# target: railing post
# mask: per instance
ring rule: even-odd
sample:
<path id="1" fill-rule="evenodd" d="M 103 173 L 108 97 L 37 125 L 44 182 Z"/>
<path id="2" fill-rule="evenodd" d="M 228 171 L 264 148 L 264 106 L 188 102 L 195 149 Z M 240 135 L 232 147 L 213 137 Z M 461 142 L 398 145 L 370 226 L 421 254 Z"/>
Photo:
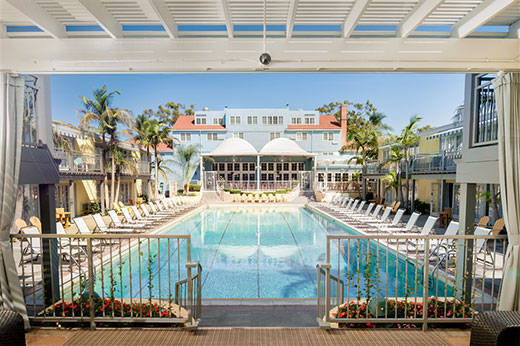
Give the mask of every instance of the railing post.
<path id="1" fill-rule="evenodd" d="M 321 313 L 321 289 L 320 270 L 320 266 L 319 262 L 316 266 L 317 270 L 317 317 L 318 319 L 322 319 Z"/>
<path id="2" fill-rule="evenodd" d="M 325 269 L 326 273 L 325 287 L 326 291 L 325 300 L 325 322 L 329 323 L 330 319 L 330 291 L 331 287 L 330 282 L 330 270 L 331 266 L 327 262 L 327 264 L 321 266 Z"/>
<path id="3" fill-rule="evenodd" d="M 87 242 L 88 272 L 89 294 L 89 311 L 90 329 L 95 331 L 96 325 L 94 319 L 95 312 L 94 305 L 95 307 L 94 298 L 94 277 L 93 260 L 92 243 L 92 239 L 88 237 Z"/>
<path id="4" fill-rule="evenodd" d="M 192 310 L 193 304 L 192 289 L 191 270 L 193 266 L 193 264 L 192 263 L 188 263 L 186 264 L 187 272 L 187 295 L 188 293 L 186 308 L 188 314 L 187 317 L 187 324 L 192 324 Z"/>
<path id="5" fill-rule="evenodd" d="M 426 255 L 424 260 L 423 279 L 423 321 L 422 330 L 425 331 L 427 330 L 428 316 L 428 301 L 429 279 L 429 261 Z M 430 252 L 430 239 L 426 236 L 425 241 L 424 253 L 427 254 Z"/>

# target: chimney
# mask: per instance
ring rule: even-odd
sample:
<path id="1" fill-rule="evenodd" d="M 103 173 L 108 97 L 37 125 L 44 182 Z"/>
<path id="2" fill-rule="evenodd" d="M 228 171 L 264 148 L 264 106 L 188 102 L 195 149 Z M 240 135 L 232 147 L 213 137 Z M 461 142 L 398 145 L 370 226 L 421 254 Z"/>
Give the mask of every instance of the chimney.
<path id="1" fill-rule="evenodd" d="M 347 106 L 343 104 L 340 108 L 340 115 L 341 135 L 341 146 L 342 148 L 347 145 L 347 137 L 346 139 L 347 133 Z"/>

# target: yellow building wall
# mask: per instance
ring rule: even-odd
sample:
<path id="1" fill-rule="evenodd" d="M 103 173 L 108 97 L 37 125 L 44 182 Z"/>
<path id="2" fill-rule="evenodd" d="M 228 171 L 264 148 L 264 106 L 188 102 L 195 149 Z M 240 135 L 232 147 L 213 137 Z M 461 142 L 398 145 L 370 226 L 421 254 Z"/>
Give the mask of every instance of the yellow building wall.
<path id="1" fill-rule="evenodd" d="M 440 144 L 440 139 L 436 138 L 428 140 L 426 138 L 429 136 L 421 136 L 419 139 L 419 153 L 421 154 L 438 153 Z"/>
<path id="2" fill-rule="evenodd" d="M 83 214 L 87 210 L 82 209 L 82 205 L 96 202 L 97 200 L 96 181 L 90 180 L 81 180 L 79 181 L 75 181 L 76 199 L 76 205 L 78 214 Z"/>

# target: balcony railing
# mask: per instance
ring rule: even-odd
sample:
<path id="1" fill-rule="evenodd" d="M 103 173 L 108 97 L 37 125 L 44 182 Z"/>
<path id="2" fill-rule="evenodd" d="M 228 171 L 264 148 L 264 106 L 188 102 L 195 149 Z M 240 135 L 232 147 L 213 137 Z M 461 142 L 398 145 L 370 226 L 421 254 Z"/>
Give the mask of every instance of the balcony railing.
<path id="1" fill-rule="evenodd" d="M 100 156 L 94 154 L 78 152 L 74 151 L 70 153 L 64 152 L 65 151 L 56 150 L 53 155 L 55 159 L 60 159 L 61 161 L 59 167 L 60 173 L 71 174 L 99 174 L 103 172 L 102 165 L 102 161 Z"/>
<path id="2" fill-rule="evenodd" d="M 497 141 L 498 125 L 498 119 L 494 88 L 492 83 L 493 75 L 483 75 L 485 76 L 478 77 L 475 91 L 476 95 L 475 94 L 476 101 L 475 112 L 476 116 L 475 121 L 474 143 L 479 144 Z"/>
<path id="3" fill-rule="evenodd" d="M 440 154 L 419 154 L 413 157 L 411 161 L 410 169 L 410 173 L 418 174 L 425 173 L 456 173 L 456 164 L 454 160 L 460 157 L 460 152 L 447 152 Z"/>
<path id="4" fill-rule="evenodd" d="M 196 327 L 201 316 L 201 276 L 202 268 L 198 262 L 191 262 L 190 235 L 130 234 L 109 234 L 73 235 L 43 234 L 37 233 L 12 235 L 12 246 L 18 266 L 18 272 L 30 321 L 34 323 L 90 323 L 92 328 L 97 323 L 128 323 L 167 324 L 171 326 Z"/>
<path id="5" fill-rule="evenodd" d="M 496 309 L 506 250 L 508 245 L 506 236 L 482 235 L 462 235 L 446 236 L 442 235 L 394 234 L 383 233 L 367 235 L 328 235 L 326 261 L 317 265 L 317 317 L 321 326 L 326 327 L 336 324 L 340 327 L 353 327 L 374 324 L 396 325 L 405 328 L 420 325 L 425 329 L 429 323 L 442 324 L 470 323 L 475 313 Z"/>
<path id="6" fill-rule="evenodd" d="M 257 191 L 257 180 L 251 180 L 249 181 L 222 181 L 218 182 L 220 189 L 234 189 L 244 191 Z M 275 181 L 269 181 L 261 180 L 259 183 L 259 189 L 262 191 L 271 191 L 287 189 L 292 189 L 298 184 L 297 181 L 281 181 L 283 180 Z"/>
<path id="7" fill-rule="evenodd" d="M 381 161 L 372 161 L 367 163 L 365 168 L 366 170 L 366 174 L 369 175 L 384 175 L 389 173 L 389 168 L 385 166 L 383 166 Z"/>

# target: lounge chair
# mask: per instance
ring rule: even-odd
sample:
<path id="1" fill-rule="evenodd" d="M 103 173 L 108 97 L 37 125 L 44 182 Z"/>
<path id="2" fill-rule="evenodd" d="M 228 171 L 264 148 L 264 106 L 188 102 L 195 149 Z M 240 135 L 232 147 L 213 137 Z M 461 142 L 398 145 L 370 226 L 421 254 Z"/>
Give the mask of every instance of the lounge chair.
<path id="1" fill-rule="evenodd" d="M 146 216 L 141 215 L 141 214 L 137 206 L 133 205 L 130 207 L 137 221 L 149 221 L 155 223 L 157 223 L 161 221 L 162 219 L 161 217 L 149 216 L 144 215 Z"/>
<path id="2" fill-rule="evenodd" d="M 391 212 L 394 214 L 399 210 L 399 207 L 401 203 L 400 201 L 397 201 L 393 207 Z"/>
<path id="3" fill-rule="evenodd" d="M 102 217 L 99 213 L 97 214 L 93 214 L 92 216 L 96 224 L 96 226 L 99 232 L 106 233 L 126 233 L 135 232 L 135 230 L 128 228 L 112 228 L 107 226 Z"/>
<path id="4" fill-rule="evenodd" d="M 85 221 L 82 217 L 78 217 L 73 219 L 73 221 L 77 228 L 80 234 L 86 235 L 90 235 L 93 234 L 92 230 L 88 227 Z M 102 246 L 104 241 L 100 240 L 92 240 L 92 245 L 96 247 Z"/>
<path id="5" fill-rule="evenodd" d="M 359 221 L 368 222 L 373 221 L 377 221 L 378 218 L 377 217 L 382 207 L 381 205 L 377 205 L 372 214 L 369 213 L 371 212 L 366 213 L 364 216 L 354 216 L 353 218 Z M 369 210 L 368 208 L 367 211 Z"/>
<path id="6" fill-rule="evenodd" d="M 490 219 L 489 216 L 484 216 L 480 218 L 480 219 L 476 225 L 476 227 L 487 227 L 489 223 Z"/>
<path id="7" fill-rule="evenodd" d="M 40 232 L 41 232 L 42 228 L 40 219 L 39 218 L 35 216 L 31 216 L 29 219 L 29 220 L 33 226 L 37 227 Z"/>
<path id="8" fill-rule="evenodd" d="M 380 230 L 385 231 L 392 232 L 390 233 L 401 232 L 406 232 L 410 231 L 414 228 L 417 221 L 421 213 L 415 212 L 410 216 L 410 217 L 405 227 L 404 228 L 396 227 L 380 227 Z"/>
<path id="9" fill-rule="evenodd" d="M 496 220 L 493 226 L 492 230 L 492 234 L 495 235 L 499 235 L 504 228 L 505 226 L 505 222 L 503 218 Z"/>
<path id="10" fill-rule="evenodd" d="M 398 225 L 401 221 L 403 214 L 404 216 L 405 209 L 399 209 L 395 214 L 391 222 L 390 223 L 386 223 L 383 219 L 381 224 L 377 224 L 377 227 L 383 227 L 381 228 L 388 227 L 398 227 Z M 391 209 L 386 209 L 389 210 Z"/>
<path id="11" fill-rule="evenodd" d="M 29 262 L 38 261 L 42 252 L 42 242 L 41 238 L 37 237 L 28 237 L 24 240 L 29 244 L 22 250 L 22 255 L 20 261 L 20 265 Z M 37 235 L 41 234 L 37 227 L 33 226 L 29 226 L 21 230 L 23 234 L 28 235 Z M 24 257 L 29 255 L 32 257 L 24 261 Z"/>
<path id="12" fill-rule="evenodd" d="M 15 220 L 15 224 L 17 227 L 19 232 L 24 228 L 28 227 L 27 223 L 23 220 L 21 219 L 17 219 Z"/>
<path id="13" fill-rule="evenodd" d="M 154 218 L 161 221 L 167 219 L 167 216 L 161 215 L 152 215 L 148 209 L 149 205 L 148 207 L 146 204 L 141 204 L 141 210 L 142 210 L 145 217 L 149 219 Z"/>
<path id="14" fill-rule="evenodd" d="M 87 258 L 87 253 L 84 249 L 88 246 L 86 239 L 76 239 L 70 238 L 64 237 L 66 238 L 58 238 L 58 245 L 60 248 L 60 253 L 65 261 L 72 261 L 83 271 L 81 268 L 80 263 L 81 262 L 79 256 L 83 255 Z M 56 233 L 59 235 L 68 235 L 65 230 L 61 222 L 56 222 Z M 78 258 L 75 257 L 78 256 Z"/>
<path id="15" fill-rule="evenodd" d="M 126 208 L 122 208 L 123 217 L 125 221 L 126 224 L 139 225 L 140 225 L 143 227 L 150 227 L 151 225 L 154 221 L 148 220 L 134 220 L 131 216 L 127 208 L 125 207 Z"/>
<path id="16" fill-rule="evenodd" d="M 121 221 L 114 210 L 109 210 L 108 213 L 111 219 L 111 225 L 115 226 L 115 228 L 120 228 L 124 229 L 125 228 L 142 229 L 144 225 L 142 224 L 131 224 L 125 223 L 127 224 L 122 223 Z"/>
<path id="17" fill-rule="evenodd" d="M 429 216 L 423 227 L 419 231 L 419 235 L 424 236 L 429 235 L 438 219 L 439 217 Z M 424 249 L 424 240 L 422 239 L 411 238 L 406 241 L 412 246 L 411 250 L 413 251 L 413 249 L 422 250 Z M 402 243 L 402 240 L 396 239 L 389 239 L 388 242 L 391 243 L 396 243 L 394 242 Z M 406 231 L 409 232 L 416 232 L 416 228 L 412 228 Z"/>
<path id="18" fill-rule="evenodd" d="M 173 211 L 167 211 L 158 210 L 154 204 L 152 203 L 154 202 L 149 201 L 148 204 L 150 208 L 152 213 L 155 215 L 163 216 L 168 217 L 166 216 L 173 217 L 174 215 L 175 214 L 171 212 Z"/>
<path id="19" fill-rule="evenodd" d="M 254 200 L 254 198 L 252 194 L 248 194 L 247 198 L 247 202 L 250 203 L 252 203 Z"/>

